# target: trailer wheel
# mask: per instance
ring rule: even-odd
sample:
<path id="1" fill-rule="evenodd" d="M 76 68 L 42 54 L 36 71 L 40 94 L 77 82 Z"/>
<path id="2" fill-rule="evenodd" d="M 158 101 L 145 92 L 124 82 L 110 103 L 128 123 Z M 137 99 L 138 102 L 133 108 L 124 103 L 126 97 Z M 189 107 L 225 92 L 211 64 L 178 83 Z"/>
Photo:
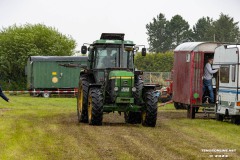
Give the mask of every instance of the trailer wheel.
<path id="1" fill-rule="evenodd" d="M 175 109 L 178 109 L 176 110 L 181 109 L 185 109 L 184 106 L 184 104 L 176 102 L 174 102 L 174 105 Z"/>
<path id="2" fill-rule="evenodd" d="M 91 88 L 89 92 L 88 101 L 88 120 L 90 125 L 102 125 L 103 113 L 103 96 L 102 91 L 98 88 Z"/>
<path id="3" fill-rule="evenodd" d="M 78 122 L 88 123 L 88 112 L 87 114 L 88 108 L 87 110 L 88 102 L 88 90 L 89 84 L 88 79 L 86 75 L 83 75 L 80 79 L 78 91 L 77 100 L 77 108 Z"/>
<path id="4" fill-rule="evenodd" d="M 153 90 L 149 90 L 146 92 L 145 93 L 144 97 L 146 110 L 142 111 L 142 125 L 151 127 L 155 127 L 157 118 L 157 108 L 158 110 L 157 105 L 158 99 Z"/>
<path id="5" fill-rule="evenodd" d="M 45 98 L 49 98 L 50 97 L 50 93 L 46 92 L 41 95 Z"/>
<path id="6" fill-rule="evenodd" d="M 215 117 L 217 121 L 223 121 L 224 117 L 224 115 L 216 113 Z"/>
<path id="7" fill-rule="evenodd" d="M 124 112 L 124 116 L 125 120 L 126 123 L 135 124 L 140 124 L 141 122 L 141 112 L 134 112 L 130 111 L 128 112 Z"/>
<path id="8" fill-rule="evenodd" d="M 142 94 L 143 86 L 143 82 L 138 76 L 137 79 L 136 78 L 135 83 L 136 91 L 134 92 L 133 93 L 135 104 L 140 105 L 142 101 Z"/>

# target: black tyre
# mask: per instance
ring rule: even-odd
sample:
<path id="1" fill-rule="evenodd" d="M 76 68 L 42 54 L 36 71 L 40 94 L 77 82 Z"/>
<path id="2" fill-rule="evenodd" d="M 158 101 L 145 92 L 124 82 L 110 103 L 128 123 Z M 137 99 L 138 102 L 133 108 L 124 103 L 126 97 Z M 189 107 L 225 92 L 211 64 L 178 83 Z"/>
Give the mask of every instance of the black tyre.
<path id="1" fill-rule="evenodd" d="M 142 125 L 151 127 L 155 127 L 157 118 L 157 104 L 158 100 L 156 95 L 155 94 L 153 90 L 148 90 L 146 93 L 145 91 L 144 98 L 146 110 L 144 111 L 142 111 Z"/>
<path id="2" fill-rule="evenodd" d="M 77 108 L 78 122 L 81 122 L 88 123 L 88 90 L 89 86 L 88 77 L 86 75 L 82 75 L 84 76 L 81 76 L 79 83 L 78 93 L 77 98 Z"/>
<path id="3" fill-rule="evenodd" d="M 238 125 L 240 124 L 240 116 L 232 116 L 231 118 L 231 122 Z"/>
<path id="4" fill-rule="evenodd" d="M 50 93 L 49 92 L 46 92 L 42 93 L 42 96 L 45 98 L 49 98 L 50 97 Z"/>
<path id="5" fill-rule="evenodd" d="M 134 92 L 133 93 L 135 104 L 140 105 L 142 102 L 142 94 L 143 86 L 143 82 L 138 76 L 135 80 L 135 83 L 136 91 Z"/>
<path id="6" fill-rule="evenodd" d="M 216 113 L 215 116 L 216 120 L 219 121 L 223 121 L 224 117 L 224 115 Z"/>
<path id="7" fill-rule="evenodd" d="M 103 113 L 103 96 L 102 91 L 98 88 L 91 88 L 89 92 L 88 101 L 88 120 L 90 125 L 102 125 Z"/>
<path id="8" fill-rule="evenodd" d="M 141 122 L 141 112 L 136 112 L 128 111 L 130 112 L 125 112 L 124 115 L 125 121 L 126 123 L 135 124 L 140 124 Z"/>
<path id="9" fill-rule="evenodd" d="M 185 109 L 185 108 L 184 104 L 180 103 L 174 102 L 174 105 L 175 109 L 179 110 L 180 109 Z"/>

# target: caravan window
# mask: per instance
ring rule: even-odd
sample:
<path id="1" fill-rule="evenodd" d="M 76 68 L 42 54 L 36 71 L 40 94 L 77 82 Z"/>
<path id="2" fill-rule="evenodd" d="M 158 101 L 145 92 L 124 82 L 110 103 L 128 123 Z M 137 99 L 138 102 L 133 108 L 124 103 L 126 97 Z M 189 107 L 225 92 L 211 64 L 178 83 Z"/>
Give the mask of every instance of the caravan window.
<path id="1" fill-rule="evenodd" d="M 232 82 L 235 82 L 235 65 L 233 65 L 232 68 L 231 74 Z"/>
<path id="2" fill-rule="evenodd" d="M 220 69 L 220 82 L 223 83 L 229 83 L 229 66 L 221 66 Z"/>

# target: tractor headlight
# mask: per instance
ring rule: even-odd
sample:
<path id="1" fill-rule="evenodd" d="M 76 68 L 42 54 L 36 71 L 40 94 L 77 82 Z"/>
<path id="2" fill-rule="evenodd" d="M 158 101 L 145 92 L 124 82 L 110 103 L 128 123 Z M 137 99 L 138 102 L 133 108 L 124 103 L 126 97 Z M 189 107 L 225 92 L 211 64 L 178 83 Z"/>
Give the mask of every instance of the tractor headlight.
<path id="1" fill-rule="evenodd" d="M 120 89 L 118 87 L 114 87 L 114 91 L 116 92 Z"/>
<path id="2" fill-rule="evenodd" d="M 132 92 L 136 92 L 136 87 L 133 87 L 132 90 Z"/>

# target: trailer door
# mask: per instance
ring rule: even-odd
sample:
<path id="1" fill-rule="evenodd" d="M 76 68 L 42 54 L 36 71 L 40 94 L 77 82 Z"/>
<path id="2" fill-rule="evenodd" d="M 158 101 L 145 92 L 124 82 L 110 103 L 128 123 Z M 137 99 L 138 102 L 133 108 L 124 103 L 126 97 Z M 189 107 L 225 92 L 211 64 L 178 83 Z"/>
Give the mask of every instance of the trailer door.
<path id="1" fill-rule="evenodd" d="M 193 61 L 191 69 L 192 69 L 191 74 L 191 82 L 192 82 L 190 90 L 191 90 L 191 104 L 197 105 L 201 105 L 202 103 L 202 93 L 203 83 L 202 81 L 204 60 L 204 53 L 202 52 L 194 52 L 193 57 Z"/>

